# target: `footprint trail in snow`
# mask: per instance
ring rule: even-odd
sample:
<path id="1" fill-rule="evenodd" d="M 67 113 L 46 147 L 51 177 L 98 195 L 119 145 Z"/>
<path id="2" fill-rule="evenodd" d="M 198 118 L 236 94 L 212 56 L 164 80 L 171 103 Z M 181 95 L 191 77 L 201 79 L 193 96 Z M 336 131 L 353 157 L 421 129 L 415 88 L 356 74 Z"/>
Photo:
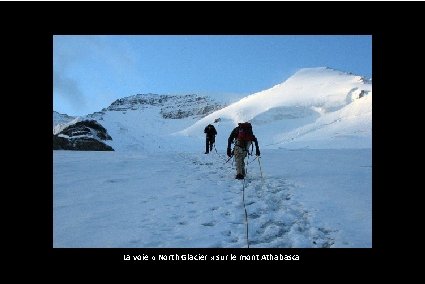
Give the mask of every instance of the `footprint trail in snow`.
<path id="1" fill-rule="evenodd" d="M 258 163 L 249 156 L 248 174 L 245 180 L 245 203 L 248 215 L 249 235 L 249 247 L 278 248 L 293 248 L 312 247 L 327 248 L 332 247 L 334 230 L 323 227 L 315 227 L 311 225 L 310 214 L 302 205 L 293 198 L 296 193 L 296 187 L 283 177 L 264 176 L 261 180 Z M 188 218 L 180 223 L 196 222 L 211 238 L 211 247 L 247 247 L 245 216 L 243 204 L 243 181 L 234 180 L 235 170 L 231 161 L 225 163 L 224 157 L 213 152 L 208 155 L 201 155 L 185 153 L 179 155 L 179 159 L 186 160 L 192 169 L 193 176 L 187 178 L 180 185 L 198 189 L 190 192 L 194 199 L 206 204 L 202 207 L 197 206 L 190 210 L 190 201 L 187 205 Z"/>

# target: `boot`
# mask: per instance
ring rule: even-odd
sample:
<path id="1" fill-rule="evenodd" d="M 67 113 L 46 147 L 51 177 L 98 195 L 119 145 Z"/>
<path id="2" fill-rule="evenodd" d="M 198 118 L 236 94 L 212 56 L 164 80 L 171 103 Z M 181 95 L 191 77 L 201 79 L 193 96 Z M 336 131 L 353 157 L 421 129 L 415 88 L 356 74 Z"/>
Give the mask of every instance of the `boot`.
<path id="1" fill-rule="evenodd" d="M 240 174 L 237 174 L 235 178 L 238 179 L 244 179 L 244 175 Z"/>

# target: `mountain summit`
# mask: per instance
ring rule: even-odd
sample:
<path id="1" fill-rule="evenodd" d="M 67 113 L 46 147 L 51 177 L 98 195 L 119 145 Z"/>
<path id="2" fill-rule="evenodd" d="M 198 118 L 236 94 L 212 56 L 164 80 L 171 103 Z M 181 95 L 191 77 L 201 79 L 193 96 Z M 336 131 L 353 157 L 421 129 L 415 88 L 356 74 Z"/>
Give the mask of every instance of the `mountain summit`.
<path id="1" fill-rule="evenodd" d="M 83 120 L 95 120 L 105 128 L 114 140 L 104 141 L 116 151 L 130 150 L 153 152 L 162 151 L 191 150 L 202 151 L 204 136 L 203 131 L 206 125 L 214 123 L 217 130 L 216 145 L 218 149 L 226 147 L 228 135 L 238 122 L 250 121 L 262 148 L 371 148 L 372 124 L 372 81 L 366 78 L 326 67 L 301 69 L 285 81 L 266 90 L 249 95 L 230 105 L 226 105 L 211 98 L 193 94 L 181 95 L 138 94 L 116 100 L 108 107 L 85 117 L 71 117 L 54 113 L 54 134 L 58 133 L 66 127 Z M 55 121 L 60 123 L 55 125 Z"/>
<path id="2" fill-rule="evenodd" d="M 249 121 L 253 124 L 254 129 L 265 145 L 270 148 L 283 147 L 309 147 L 316 148 L 342 147 L 371 148 L 372 98 L 372 86 L 371 81 L 365 78 L 326 67 L 301 69 L 284 82 L 264 91 L 255 93 L 209 115 L 183 130 L 181 134 L 188 136 L 197 136 L 207 124 L 220 118 L 222 129 L 232 129 L 238 122 Z"/>

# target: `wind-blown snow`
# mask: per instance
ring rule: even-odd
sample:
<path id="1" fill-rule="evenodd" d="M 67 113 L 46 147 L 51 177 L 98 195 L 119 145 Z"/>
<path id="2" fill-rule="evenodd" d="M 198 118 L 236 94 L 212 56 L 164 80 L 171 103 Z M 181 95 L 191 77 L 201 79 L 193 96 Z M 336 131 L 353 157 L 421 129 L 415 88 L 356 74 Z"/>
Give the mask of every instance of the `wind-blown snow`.
<path id="1" fill-rule="evenodd" d="M 372 191 L 371 185 L 372 83 L 358 76 L 326 68 L 311 68 L 301 70 L 284 82 L 270 89 L 254 94 L 202 118 L 191 116 L 180 119 L 163 119 L 160 105 L 133 105 L 129 108 L 102 111 L 93 117 L 107 130 L 113 140 L 105 142 L 114 148 L 116 152 L 93 152 L 53 151 L 54 209 L 54 247 L 246 247 L 244 216 L 242 197 L 242 182 L 234 179 L 235 169 L 232 161 L 226 162 L 227 139 L 236 122 L 251 121 L 261 149 L 261 165 L 250 155 L 245 192 L 245 198 L 248 214 L 250 247 L 371 247 Z M 208 123 L 213 123 L 217 130 L 215 149 L 209 155 L 205 155 L 205 137 L 203 131 Z M 71 121 L 62 121 L 58 130 Z"/>

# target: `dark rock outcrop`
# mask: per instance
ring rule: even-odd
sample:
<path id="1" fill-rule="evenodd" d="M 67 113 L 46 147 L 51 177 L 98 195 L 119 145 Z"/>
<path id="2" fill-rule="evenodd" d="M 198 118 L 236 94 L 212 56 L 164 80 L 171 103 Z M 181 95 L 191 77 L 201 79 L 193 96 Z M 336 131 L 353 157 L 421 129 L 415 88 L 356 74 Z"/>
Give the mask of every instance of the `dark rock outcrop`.
<path id="1" fill-rule="evenodd" d="M 95 139 L 91 138 L 66 139 L 57 135 L 53 135 L 53 150 L 65 150 L 88 151 L 115 151 L 112 147 Z"/>
<path id="2" fill-rule="evenodd" d="M 101 140 L 113 140 L 108 134 L 106 129 L 101 125 L 97 122 L 93 120 L 87 120 L 85 121 L 81 121 L 67 127 L 60 132 L 53 136 L 53 150 L 66 150 L 89 151 L 114 151 L 112 147 L 102 142 Z"/>

